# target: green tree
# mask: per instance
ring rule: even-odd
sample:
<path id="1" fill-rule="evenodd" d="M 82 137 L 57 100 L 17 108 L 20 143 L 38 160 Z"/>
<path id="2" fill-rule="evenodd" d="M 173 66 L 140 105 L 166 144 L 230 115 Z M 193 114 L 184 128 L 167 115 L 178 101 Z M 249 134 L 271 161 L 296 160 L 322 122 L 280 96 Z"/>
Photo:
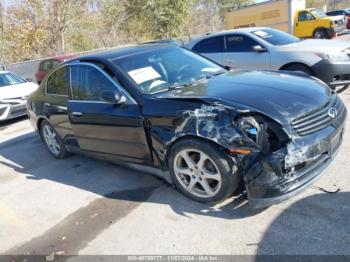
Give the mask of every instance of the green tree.
<path id="1" fill-rule="evenodd" d="M 100 0 L 99 5 L 100 19 L 98 20 L 99 28 L 99 32 L 100 38 L 104 47 L 107 47 L 112 45 L 121 33 L 122 29 L 123 28 L 128 17 L 128 14 L 126 8 L 127 0 Z"/>
<path id="2" fill-rule="evenodd" d="M 194 3 L 194 0 L 183 0 L 179 1 L 175 0 L 135 0 L 131 1 L 128 1 L 126 7 L 127 13 L 129 14 L 128 23 L 129 24 L 128 29 L 129 32 L 135 32 L 147 38 L 156 39 L 174 38 L 182 35 L 186 24 L 189 22 L 191 9 Z"/>

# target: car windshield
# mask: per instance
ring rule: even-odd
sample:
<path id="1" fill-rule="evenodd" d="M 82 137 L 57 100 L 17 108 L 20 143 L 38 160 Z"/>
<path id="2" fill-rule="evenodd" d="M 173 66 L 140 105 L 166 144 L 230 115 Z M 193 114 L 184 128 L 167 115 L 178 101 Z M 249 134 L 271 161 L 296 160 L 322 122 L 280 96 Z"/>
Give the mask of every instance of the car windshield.
<path id="1" fill-rule="evenodd" d="M 25 80 L 18 76 L 14 74 L 10 73 L 0 73 L 0 87 L 8 86 L 12 85 L 19 84 L 26 82 Z"/>
<path id="2" fill-rule="evenodd" d="M 324 12 L 318 9 L 310 9 L 310 12 L 315 16 L 319 18 L 323 18 L 327 16 Z"/>
<path id="3" fill-rule="evenodd" d="M 287 33 L 282 32 L 282 31 L 271 29 L 261 29 L 259 30 L 253 31 L 252 33 L 260 38 L 273 45 L 286 45 L 298 42 L 300 41 L 300 39 Z"/>
<path id="4" fill-rule="evenodd" d="M 126 57 L 115 59 L 113 62 L 117 68 L 136 84 L 136 85 L 143 93 L 152 94 L 165 91 L 176 88 L 180 88 L 184 86 L 190 85 L 199 81 L 205 80 L 213 76 L 226 72 L 224 68 L 192 52 L 180 47 L 165 47 L 131 55 Z"/>

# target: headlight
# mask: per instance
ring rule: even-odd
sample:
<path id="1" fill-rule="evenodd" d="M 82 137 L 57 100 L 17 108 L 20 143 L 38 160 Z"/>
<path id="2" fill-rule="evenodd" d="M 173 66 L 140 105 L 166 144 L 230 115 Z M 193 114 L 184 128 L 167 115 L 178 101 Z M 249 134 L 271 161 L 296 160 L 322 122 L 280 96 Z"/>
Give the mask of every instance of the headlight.
<path id="1" fill-rule="evenodd" d="M 330 60 L 328 61 L 335 62 L 345 62 L 350 61 L 349 55 L 343 52 L 338 52 L 336 53 L 325 54 L 323 53 L 317 53 L 316 55 L 323 59 Z"/>
<path id="2" fill-rule="evenodd" d="M 237 124 L 238 128 L 251 139 L 256 143 L 258 144 L 259 142 L 259 135 L 260 127 L 257 121 L 253 117 L 249 116 L 245 117 L 243 117 L 239 119 L 238 118 Z"/>

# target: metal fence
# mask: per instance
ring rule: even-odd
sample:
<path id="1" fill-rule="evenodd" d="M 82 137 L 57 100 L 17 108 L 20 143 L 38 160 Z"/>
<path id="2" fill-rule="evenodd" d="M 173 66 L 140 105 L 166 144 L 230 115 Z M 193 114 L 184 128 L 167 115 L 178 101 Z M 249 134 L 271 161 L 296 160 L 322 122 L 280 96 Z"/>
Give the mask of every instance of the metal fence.
<path id="1" fill-rule="evenodd" d="M 17 63 L 9 64 L 5 65 L 7 71 L 10 71 L 15 73 L 26 79 L 29 78 L 33 80 L 33 82 L 36 82 L 36 78 L 35 75 L 38 70 L 39 65 L 40 61 L 48 59 L 54 57 L 46 57 L 48 58 L 43 58 L 35 60 L 31 60 Z M 108 48 L 104 48 L 88 51 L 76 53 L 74 54 L 78 56 L 91 53 L 102 52 L 110 49 L 124 47 L 132 45 L 133 44 L 128 44 L 126 45 L 122 45 L 115 47 Z"/>
<path id="2" fill-rule="evenodd" d="M 6 65 L 6 70 L 9 71 L 13 72 L 17 74 L 26 79 L 29 78 L 31 78 L 35 83 L 36 81 L 35 75 L 38 69 L 39 64 L 41 60 L 42 59 L 39 60 L 34 60 L 18 63 Z"/>

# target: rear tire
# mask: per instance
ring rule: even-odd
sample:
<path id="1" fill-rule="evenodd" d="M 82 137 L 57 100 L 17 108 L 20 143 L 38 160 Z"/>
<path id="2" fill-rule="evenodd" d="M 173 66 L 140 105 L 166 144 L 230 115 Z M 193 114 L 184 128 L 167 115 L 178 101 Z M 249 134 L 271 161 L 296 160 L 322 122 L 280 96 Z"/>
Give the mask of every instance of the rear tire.
<path id="1" fill-rule="evenodd" d="M 216 145 L 197 139 L 184 139 L 175 143 L 169 154 L 168 164 L 172 181 L 180 192 L 192 199 L 200 202 L 207 203 L 220 202 L 231 196 L 238 187 L 240 180 L 235 163 Z"/>
<path id="2" fill-rule="evenodd" d="M 63 141 L 54 128 L 48 121 L 44 120 L 43 120 L 41 124 L 40 133 L 43 140 L 49 151 L 53 157 L 60 159 L 62 159 L 68 156 L 69 154 L 64 145 Z"/>

